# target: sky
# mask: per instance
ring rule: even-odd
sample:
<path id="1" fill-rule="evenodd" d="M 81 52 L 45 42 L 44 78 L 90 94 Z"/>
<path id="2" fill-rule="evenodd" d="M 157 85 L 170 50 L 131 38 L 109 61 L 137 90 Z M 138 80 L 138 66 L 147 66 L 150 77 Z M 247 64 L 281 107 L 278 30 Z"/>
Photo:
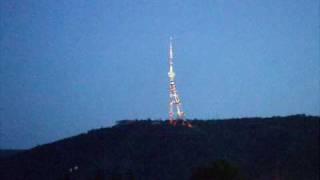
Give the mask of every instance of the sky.
<path id="1" fill-rule="evenodd" d="M 168 119 L 168 57 L 169 37 L 173 36 L 174 50 L 174 61 L 177 88 L 180 95 L 187 118 L 207 119 L 260 116 L 264 117 L 305 113 L 309 115 L 320 115 L 320 32 L 319 0 L 270 0 L 266 1 L 246 0 L 127 0 L 84 0 L 56 1 L 34 0 L 1 0 L 0 6 L 0 148 L 29 148 L 85 132 L 91 129 L 112 126 L 116 121 L 126 119 Z"/>

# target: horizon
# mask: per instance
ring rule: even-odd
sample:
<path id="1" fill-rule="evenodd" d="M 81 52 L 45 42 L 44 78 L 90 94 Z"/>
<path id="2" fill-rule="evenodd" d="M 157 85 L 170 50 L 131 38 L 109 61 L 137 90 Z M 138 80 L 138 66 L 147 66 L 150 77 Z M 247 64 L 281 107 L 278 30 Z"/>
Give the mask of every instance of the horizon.
<path id="1" fill-rule="evenodd" d="M 245 0 L 240 2 L 233 0 L 180 1 L 176 0 L 168 0 L 159 2 L 103 0 L 67 2 L 11 1 L 5 0 L 0 2 L 1 30 L 0 49 L 1 53 L 0 70 L 0 148 L 28 148 L 80 133 L 97 127 L 114 125 L 116 120 L 131 119 L 168 119 L 169 96 L 168 63 L 169 37 L 173 35 L 174 58 L 177 87 L 187 119 L 206 119 L 210 118 L 221 119 L 233 117 L 264 117 L 300 114 L 320 116 L 320 50 L 319 10 L 320 2 L 311 0 L 305 1 L 291 0 L 260 2 Z"/>
<path id="2" fill-rule="evenodd" d="M 83 132 L 79 132 L 78 134 L 74 134 L 67 137 L 62 137 L 61 139 L 57 139 L 53 141 L 47 142 L 43 142 L 45 143 L 35 145 L 31 147 L 26 148 L 22 149 L 24 148 L 15 149 L 17 148 L 0 148 L 0 150 L 9 150 L 7 151 L 16 150 L 21 150 L 21 151 L 25 150 L 29 150 L 35 148 L 39 146 L 47 145 L 53 143 L 63 140 L 75 137 L 84 133 L 88 133 L 91 131 L 103 129 L 108 128 L 112 128 L 116 126 L 118 126 L 121 121 L 133 121 L 137 122 L 142 121 L 154 121 L 169 122 L 169 119 L 153 119 L 147 118 L 145 119 L 130 119 L 116 120 L 114 124 L 109 126 L 105 126 L 95 127 L 91 129 L 87 130 Z M 234 117 L 219 119 L 212 119 L 214 118 L 206 119 L 196 119 L 198 118 L 190 119 L 186 119 L 186 121 L 220 121 L 239 120 L 243 120 L 245 121 L 249 119 L 265 119 L 264 122 L 266 119 L 279 118 L 286 118 L 296 116 L 300 116 L 311 117 L 320 118 L 320 116 L 311 115 L 305 114 L 293 114 L 289 115 L 281 116 L 273 115 L 275 116 L 261 117 Z"/>

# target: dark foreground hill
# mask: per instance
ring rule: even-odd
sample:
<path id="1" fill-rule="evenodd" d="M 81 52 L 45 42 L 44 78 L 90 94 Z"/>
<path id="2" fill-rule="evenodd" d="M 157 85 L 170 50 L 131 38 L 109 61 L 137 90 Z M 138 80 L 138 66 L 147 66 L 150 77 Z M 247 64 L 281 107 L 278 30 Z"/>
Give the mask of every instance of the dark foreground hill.
<path id="1" fill-rule="evenodd" d="M 3 149 L 1 150 L 0 148 L 0 159 L 9 157 L 15 155 L 15 154 L 23 152 L 23 150 L 19 150 L 9 149 Z"/>
<path id="2" fill-rule="evenodd" d="M 274 179 L 297 180 L 319 180 L 319 128 L 320 118 L 301 115 L 294 116 L 266 118 L 254 118 L 202 121 L 192 120 L 193 128 L 179 127 L 170 127 L 163 122 L 143 121 L 137 121 L 131 122 L 123 121 L 111 128 L 103 128 L 90 131 L 84 134 L 34 148 L 1 160 L 0 165 L 0 179 L 5 180 L 25 179 L 32 180 L 51 180 L 75 179 L 79 180 L 110 179 L 167 180 L 173 179 L 180 180 L 189 179 L 196 170 L 219 160 L 223 160 L 236 168 L 243 179 L 266 180 Z"/>

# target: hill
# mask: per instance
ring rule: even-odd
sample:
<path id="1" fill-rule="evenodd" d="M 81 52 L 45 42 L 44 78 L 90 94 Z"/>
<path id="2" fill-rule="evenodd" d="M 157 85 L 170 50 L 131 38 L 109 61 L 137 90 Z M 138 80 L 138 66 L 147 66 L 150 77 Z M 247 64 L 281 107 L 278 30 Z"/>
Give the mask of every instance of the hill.
<path id="1" fill-rule="evenodd" d="M 18 149 L 20 150 L 14 149 L 0 149 L 0 159 L 9 157 L 21 152 L 23 152 L 23 150 Z"/>
<path id="2" fill-rule="evenodd" d="M 193 128 L 167 126 L 166 122 L 156 121 L 122 121 L 113 127 L 93 130 L 83 134 L 65 139 L 49 144 L 42 145 L 1 160 L 0 167 L 1 180 L 27 179 L 38 180 L 77 179 L 81 180 L 100 179 L 124 179 L 157 180 L 189 179 L 197 168 L 206 166 L 218 160 L 223 160 L 239 170 L 239 174 L 245 179 L 263 180 L 268 179 L 319 180 L 319 131 L 320 117 L 296 115 L 295 116 L 264 118 L 250 118 L 219 120 L 192 120 Z"/>

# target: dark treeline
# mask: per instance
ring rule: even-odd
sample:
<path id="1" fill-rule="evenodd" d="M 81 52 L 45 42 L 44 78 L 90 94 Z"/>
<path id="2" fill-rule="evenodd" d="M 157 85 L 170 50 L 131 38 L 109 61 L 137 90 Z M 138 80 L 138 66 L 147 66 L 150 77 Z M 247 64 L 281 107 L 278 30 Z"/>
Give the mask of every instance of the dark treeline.
<path id="1" fill-rule="evenodd" d="M 190 120 L 194 128 L 189 128 L 182 126 L 173 127 L 168 125 L 168 121 L 154 120 L 127 120 L 119 121 L 114 127 L 95 129 L 79 135 L 48 144 L 39 146 L 0 160 L 0 179 L 4 180 L 27 179 L 38 180 L 42 179 L 99 180 L 113 179 L 164 180 L 169 179 L 186 180 L 203 179 L 240 180 L 245 179 L 250 180 L 279 179 L 302 180 L 319 180 L 319 131 L 320 117 L 301 115 L 283 117 L 227 119 L 228 120 Z"/>

